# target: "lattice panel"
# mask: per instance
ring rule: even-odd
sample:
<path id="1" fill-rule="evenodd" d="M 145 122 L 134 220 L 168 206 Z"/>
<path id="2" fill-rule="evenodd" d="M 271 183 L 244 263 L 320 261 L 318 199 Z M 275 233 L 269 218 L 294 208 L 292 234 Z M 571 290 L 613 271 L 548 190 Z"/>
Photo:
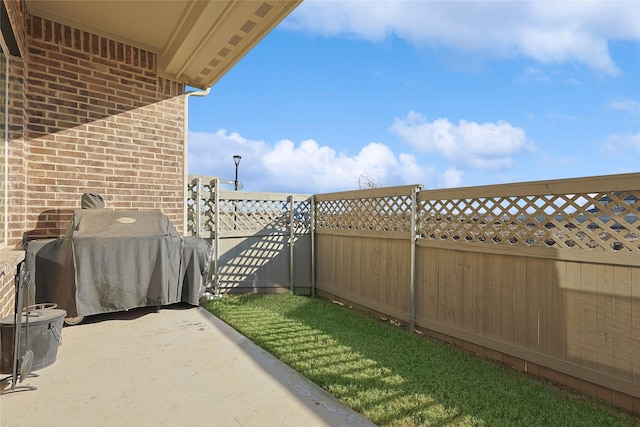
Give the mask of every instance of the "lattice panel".
<path id="1" fill-rule="evenodd" d="M 261 200 L 220 200 L 219 213 L 219 231 L 239 230 L 256 231 L 267 230 L 271 232 L 275 232 L 288 233 L 289 219 L 289 203 L 285 201 Z"/>
<path id="2" fill-rule="evenodd" d="M 213 207 L 214 203 L 212 199 L 214 186 L 212 182 L 201 181 L 200 189 L 198 188 L 197 179 L 192 179 L 187 186 L 187 191 L 190 196 L 187 199 L 187 231 L 188 235 L 201 235 L 197 231 L 197 203 L 200 203 L 200 216 L 201 232 L 209 233 L 212 229 L 213 221 Z"/>
<path id="3" fill-rule="evenodd" d="M 310 220 L 311 204 L 310 199 L 303 201 L 294 201 L 294 231 L 293 229 L 295 235 L 306 234 L 311 231 L 311 224 Z"/>
<path id="4" fill-rule="evenodd" d="M 196 200 L 191 196 L 189 196 L 186 201 L 187 219 L 187 229 L 188 235 L 196 235 L 196 204 Z M 187 194 L 191 195 L 196 192 L 197 182 L 195 179 L 187 183 Z"/>
<path id="5" fill-rule="evenodd" d="M 411 196 L 391 196 L 389 197 L 361 198 L 357 199 L 326 200 L 318 201 L 316 205 L 316 227 L 320 229 L 353 230 L 388 232 L 392 231 L 399 232 L 406 232 L 411 231 Z"/>
<path id="6" fill-rule="evenodd" d="M 423 238 L 436 240 L 547 247 L 573 249 L 597 249 L 607 251 L 623 251 L 640 252 L 640 190 L 633 192 L 617 192 L 582 194 L 560 194 L 543 196 L 478 198 L 422 201 L 418 210 L 418 235 Z"/>
<path id="7" fill-rule="evenodd" d="M 219 207 L 220 233 L 231 230 L 255 232 L 264 231 L 289 234 L 290 212 L 290 203 L 287 199 L 287 195 L 283 195 L 281 200 L 273 200 L 272 194 L 268 201 L 260 199 L 261 193 L 251 193 L 257 199 L 219 199 Z M 187 199 L 187 226 L 189 235 L 203 235 L 211 237 L 215 229 L 215 180 L 207 179 L 203 176 L 199 189 L 197 178 L 190 181 L 187 187 L 188 194 L 192 195 Z M 293 204 L 294 214 L 294 235 L 310 233 L 310 199 L 299 201 L 295 199 Z M 198 201 L 200 212 L 200 234 L 196 232 L 198 221 Z"/>

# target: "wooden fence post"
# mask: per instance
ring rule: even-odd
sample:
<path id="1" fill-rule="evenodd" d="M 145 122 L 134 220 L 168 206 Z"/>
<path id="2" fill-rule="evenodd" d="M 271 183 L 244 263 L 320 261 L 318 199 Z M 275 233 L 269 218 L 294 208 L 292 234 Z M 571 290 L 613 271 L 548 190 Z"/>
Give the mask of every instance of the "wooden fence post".
<path id="1" fill-rule="evenodd" d="M 311 249 L 310 247 L 311 259 L 311 297 L 315 297 L 315 196 L 311 196 L 310 201 L 309 223 L 310 241 Z"/>
<path id="2" fill-rule="evenodd" d="M 201 233 L 201 221 L 202 211 L 201 207 L 202 197 L 202 186 L 201 177 L 197 177 L 196 180 L 195 203 L 196 204 L 195 209 L 195 214 L 196 218 L 194 226 L 195 230 L 195 236 L 200 237 Z"/>
<path id="3" fill-rule="evenodd" d="M 294 195 L 290 195 L 286 198 L 289 203 L 289 274 L 290 292 L 292 296 L 294 293 L 294 230 L 295 232 L 294 223 Z"/>
<path id="4" fill-rule="evenodd" d="M 410 302 L 409 325 L 409 329 L 412 334 L 415 330 L 416 306 L 416 259 L 417 229 L 417 194 L 421 187 L 421 186 L 412 188 L 411 199 L 411 251 L 410 260 L 411 264 L 410 269 Z"/>
<path id="5" fill-rule="evenodd" d="M 217 177 L 213 182 L 212 190 L 214 194 L 214 209 L 215 207 L 214 216 L 214 263 L 215 285 L 215 297 L 220 297 L 220 285 L 219 262 L 219 180 Z"/>

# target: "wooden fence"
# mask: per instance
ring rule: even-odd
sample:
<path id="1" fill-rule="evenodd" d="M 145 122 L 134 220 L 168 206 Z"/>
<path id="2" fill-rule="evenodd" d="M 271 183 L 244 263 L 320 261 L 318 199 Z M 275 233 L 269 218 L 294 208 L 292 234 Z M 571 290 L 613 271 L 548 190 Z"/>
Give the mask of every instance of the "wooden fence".
<path id="1" fill-rule="evenodd" d="M 347 301 L 352 304 L 406 322 L 412 330 L 417 329 L 524 370 L 546 376 L 640 414 L 640 173 L 515 184 L 423 191 L 419 185 L 307 196 L 273 195 L 219 191 L 217 197 L 210 182 L 205 193 L 192 192 L 188 225 L 205 237 L 217 237 L 217 290 L 245 292 L 297 289 Z"/>
<path id="2" fill-rule="evenodd" d="M 421 191 L 420 186 L 386 188 L 315 196 L 316 284 L 317 293 L 335 297 L 400 320 L 419 329 L 527 370 L 546 370 L 550 378 L 589 392 L 593 384 L 603 387 L 592 393 L 625 407 L 629 401 L 639 412 L 640 378 L 640 173 L 611 176 L 443 190 Z"/>
<path id="3" fill-rule="evenodd" d="M 192 176 L 188 187 L 187 214 L 188 235 L 197 235 L 209 241 L 215 249 L 208 292 L 215 294 L 226 293 L 285 292 L 312 294 L 312 268 L 310 215 L 311 201 L 310 196 L 273 193 L 256 193 L 223 190 L 219 178 Z"/>

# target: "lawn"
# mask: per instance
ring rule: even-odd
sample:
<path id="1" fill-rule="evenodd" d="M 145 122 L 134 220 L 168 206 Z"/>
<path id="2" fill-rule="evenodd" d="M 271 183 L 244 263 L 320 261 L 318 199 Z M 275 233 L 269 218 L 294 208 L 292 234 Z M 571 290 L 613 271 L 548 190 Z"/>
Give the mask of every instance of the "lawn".
<path id="1" fill-rule="evenodd" d="M 449 425 L 454 426 L 633 426 L 638 420 L 605 404 L 579 395 L 469 353 L 447 344 L 418 335 L 350 308 L 323 299 L 286 295 L 226 296 L 206 302 L 205 307 L 260 346 L 378 425 L 387 426 Z"/>

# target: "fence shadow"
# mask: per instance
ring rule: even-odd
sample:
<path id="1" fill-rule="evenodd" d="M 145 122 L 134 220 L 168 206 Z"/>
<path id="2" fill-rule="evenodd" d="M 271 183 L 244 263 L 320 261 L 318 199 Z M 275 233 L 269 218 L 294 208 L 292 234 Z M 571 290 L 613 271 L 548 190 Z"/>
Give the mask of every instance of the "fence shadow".
<path id="1" fill-rule="evenodd" d="M 240 293 L 253 293 L 265 291 L 277 292 L 279 289 L 283 290 L 289 288 L 288 265 L 288 259 L 289 249 L 286 235 L 272 227 L 250 236 L 220 238 L 220 252 L 218 260 L 219 266 L 219 283 L 221 292 Z"/>
<path id="2" fill-rule="evenodd" d="M 234 237 L 220 237 L 219 242 L 219 256 L 218 260 L 220 293 L 268 293 L 285 292 L 290 290 L 293 282 L 294 292 L 309 293 L 311 283 L 310 274 L 310 258 L 309 245 L 304 241 L 309 239 L 309 235 L 299 235 L 294 237 L 293 254 L 293 278 L 290 278 L 290 259 L 289 235 L 284 233 L 279 228 L 269 227 L 254 234 Z"/>

